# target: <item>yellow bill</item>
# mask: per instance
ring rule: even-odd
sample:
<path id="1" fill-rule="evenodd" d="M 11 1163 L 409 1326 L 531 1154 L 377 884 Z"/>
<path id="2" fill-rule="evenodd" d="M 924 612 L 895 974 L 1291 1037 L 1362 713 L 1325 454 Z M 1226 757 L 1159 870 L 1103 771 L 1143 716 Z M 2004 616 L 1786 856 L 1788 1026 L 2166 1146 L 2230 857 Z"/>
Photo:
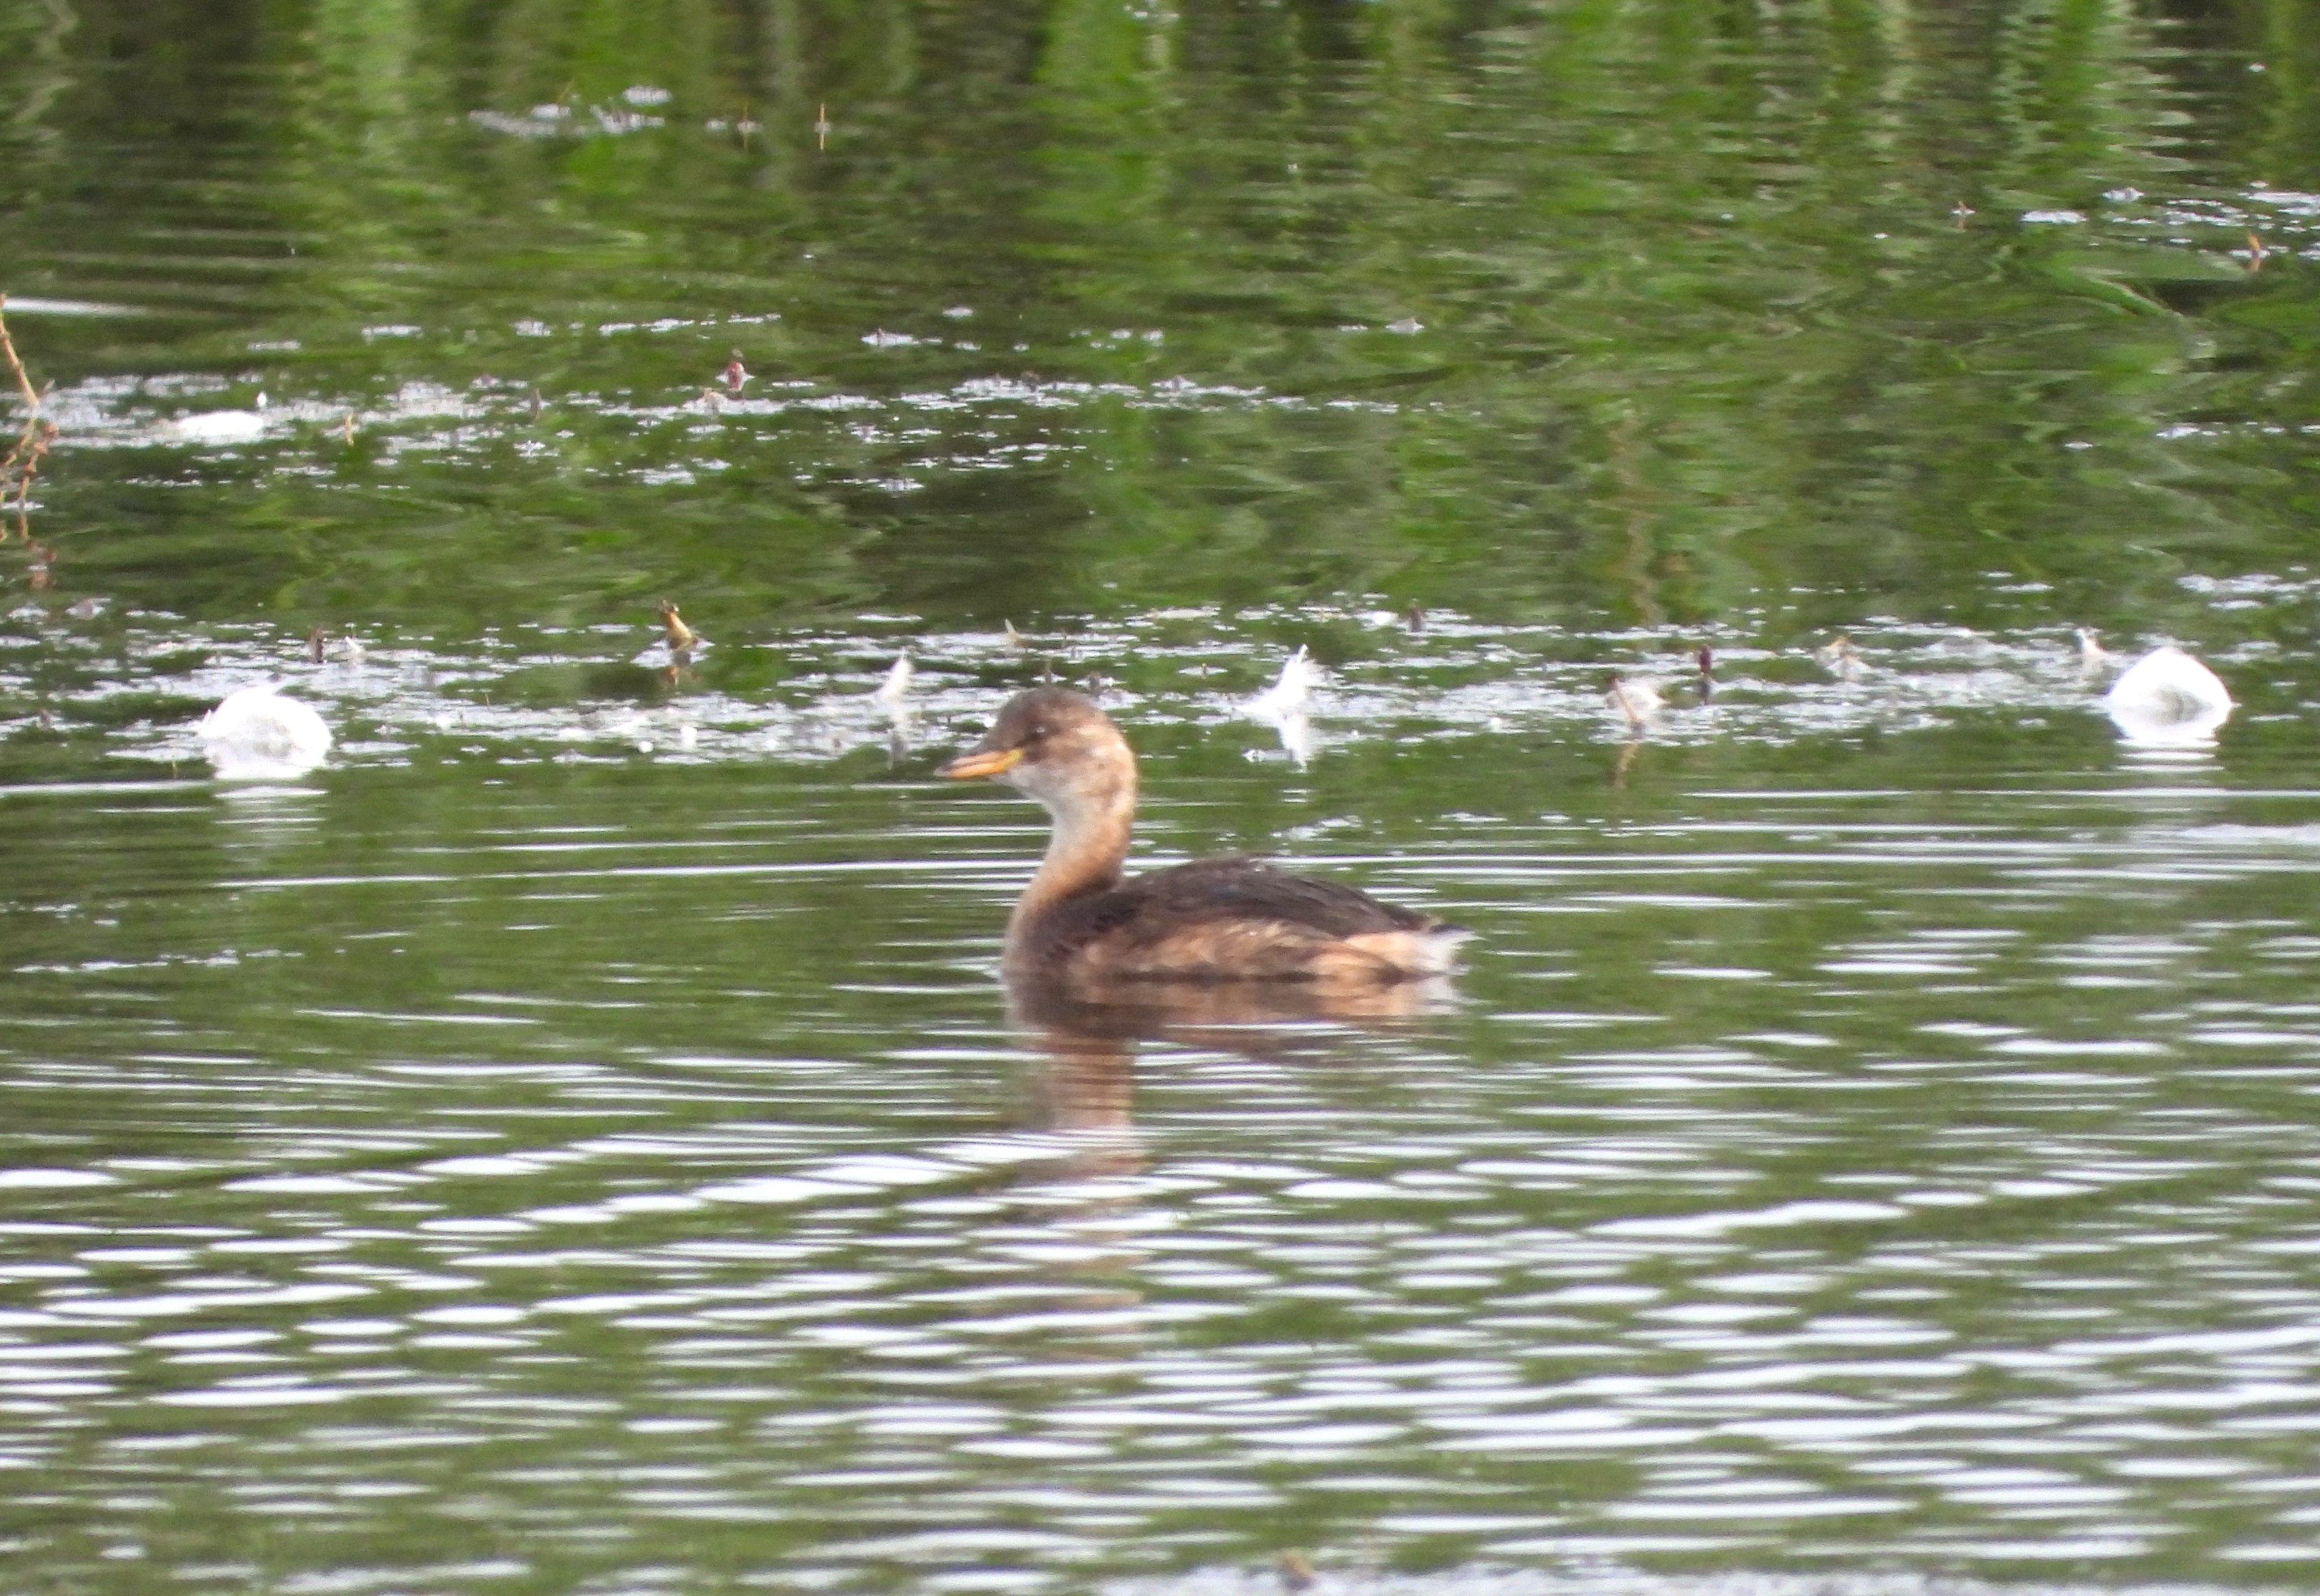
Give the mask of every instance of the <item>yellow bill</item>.
<path id="1" fill-rule="evenodd" d="M 959 756 L 941 767 L 937 773 L 942 778 L 953 780 L 998 776 L 1012 769 L 1024 756 L 1024 748 L 1016 747 L 1001 750 L 974 750 Z"/>

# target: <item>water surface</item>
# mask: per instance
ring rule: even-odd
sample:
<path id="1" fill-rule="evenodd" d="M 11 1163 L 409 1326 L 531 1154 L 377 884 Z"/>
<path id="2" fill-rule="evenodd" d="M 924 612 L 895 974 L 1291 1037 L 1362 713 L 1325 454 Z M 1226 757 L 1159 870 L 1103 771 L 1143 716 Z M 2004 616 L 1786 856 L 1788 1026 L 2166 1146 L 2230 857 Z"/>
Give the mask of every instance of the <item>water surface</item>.
<path id="1" fill-rule="evenodd" d="M 137 7 L 0 3 L 11 326 L 61 431 L 0 564 L 0 805 L 16 844 L 1 907 L 0 1561 L 26 1590 L 343 1591 L 1267 1591 L 1291 1551 L 1343 1590 L 1560 1593 L 2303 1588 L 2317 1560 L 2320 880 L 2310 499 L 2314 36 L 2293 6 L 757 5 Z M 1145 758 L 1144 860 L 1259 849 L 1473 927 L 1455 992 L 1391 1014 L 1206 1012 L 1073 1028 L 1007 1005 L 997 938 L 1044 833 L 1031 805 L 929 779 L 1011 690 L 1092 679 Z M 2125 656 L 2170 638 L 2210 662 L 2240 703 L 2213 744 L 2136 748 L 2106 718 L 2077 627 Z M 339 741 L 321 769 L 271 783 L 216 780 L 194 724 L 226 691 L 269 679 L 324 711 Z M 1613 670 L 1676 686 L 1705 643 L 1719 684 L 1636 735 L 1603 696 Z M 1327 672 L 1301 725 L 1244 708 L 1300 645 Z M 710 641 L 674 659 L 652 621 L 666 595 Z M 917 668 L 903 715 L 869 699 L 902 650 Z"/>

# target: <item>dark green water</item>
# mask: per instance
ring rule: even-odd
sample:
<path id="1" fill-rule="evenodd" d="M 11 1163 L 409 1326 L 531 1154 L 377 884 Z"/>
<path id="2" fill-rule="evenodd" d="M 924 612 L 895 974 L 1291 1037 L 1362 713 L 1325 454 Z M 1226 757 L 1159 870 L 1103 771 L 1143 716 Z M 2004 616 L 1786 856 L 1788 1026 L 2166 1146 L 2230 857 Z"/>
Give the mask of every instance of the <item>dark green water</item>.
<path id="1" fill-rule="evenodd" d="M 0 563 L 0 1568 L 9 1590 L 118 1592 L 1270 1591 L 1294 1550 L 1335 1590 L 1714 1595 L 2310 1587 L 2320 1576 L 2319 506 L 2320 18 L 2294 4 L 930 4 L 0 1 L 0 290 L 59 437 Z M 1475 929 L 1454 996 L 1396 1017 L 1199 1015 L 1140 1038 L 1065 1033 L 1007 1010 L 998 933 L 1044 833 L 1035 808 L 929 772 L 1045 667 L 1096 675 L 1146 763 L 1145 855 L 1263 849 Z M 2075 627 L 2127 656 L 2172 639 L 2212 663 L 2239 703 L 2214 741 L 2153 749 L 2122 739 Z M 219 780 L 194 725 L 227 691 L 272 679 L 323 712 L 338 745 L 295 779 Z M 1602 696 L 1611 670 L 1674 680 L 1707 642 L 1722 685 L 1635 736 Z M 1327 669 L 1307 720 L 1278 727 L 1243 708 L 1300 644 Z M 666 595 L 711 644 L 673 670 L 652 618 Z M 905 646 L 918 671 L 902 716 L 867 698 Z M 364 645 L 307 661 L 312 627 Z"/>

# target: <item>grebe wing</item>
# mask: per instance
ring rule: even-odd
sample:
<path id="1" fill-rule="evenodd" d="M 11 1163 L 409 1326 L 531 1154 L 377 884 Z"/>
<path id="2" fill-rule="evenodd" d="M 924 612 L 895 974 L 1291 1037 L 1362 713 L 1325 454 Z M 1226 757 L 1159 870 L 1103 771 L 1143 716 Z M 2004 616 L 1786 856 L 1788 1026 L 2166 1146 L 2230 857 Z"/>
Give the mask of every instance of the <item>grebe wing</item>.
<path id="1" fill-rule="evenodd" d="M 1293 875 L 1253 856 L 1236 855 L 1200 861 L 1142 875 L 1124 882 L 1119 893 L 1137 898 L 1139 914 L 1202 919 L 1237 917 L 1279 919 L 1338 938 L 1386 930 L 1418 930 L 1435 924 L 1432 916 L 1386 903 L 1341 883 Z"/>
<path id="2" fill-rule="evenodd" d="M 1054 955 L 1096 974 L 1126 978 L 1392 980 L 1445 971 L 1458 933 L 1428 915 L 1382 902 L 1349 887 L 1291 875 L 1251 858 L 1206 860 L 1147 874 L 1080 900 L 1059 912 L 1052 928 Z"/>

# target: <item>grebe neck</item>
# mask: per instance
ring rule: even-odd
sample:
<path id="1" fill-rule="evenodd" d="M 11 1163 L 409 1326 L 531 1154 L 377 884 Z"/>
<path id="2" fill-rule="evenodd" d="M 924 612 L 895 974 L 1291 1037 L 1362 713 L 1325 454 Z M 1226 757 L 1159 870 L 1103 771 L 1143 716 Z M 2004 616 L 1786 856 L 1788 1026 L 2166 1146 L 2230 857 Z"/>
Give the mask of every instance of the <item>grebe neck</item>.
<path id="1" fill-rule="evenodd" d="M 1136 802 L 1136 789 L 1132 770 L 1124 781 L 1103 782 L 1096 792 L 1076 791 L 1047 804 L 1054 822 L 1049 843 L 1040 864 L 1010 916 L 1007 941 L 1010 954 L 1026 952 L 1034 927 L 1047 915 L 1071 900 L 1115 887 L 1122 879 Z"/>

